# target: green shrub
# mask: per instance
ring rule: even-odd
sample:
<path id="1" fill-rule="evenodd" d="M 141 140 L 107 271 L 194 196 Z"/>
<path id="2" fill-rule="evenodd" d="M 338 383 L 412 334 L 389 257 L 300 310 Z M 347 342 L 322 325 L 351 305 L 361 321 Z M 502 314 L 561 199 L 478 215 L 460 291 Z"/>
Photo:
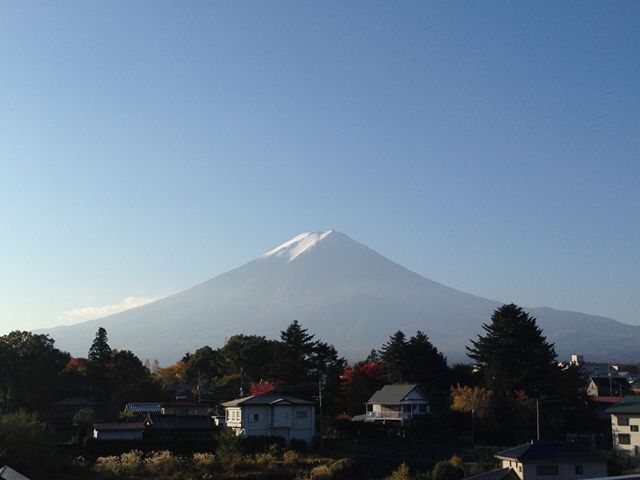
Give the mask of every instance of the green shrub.
<path id="1" fill-rule="evenodd" d="M 51 454 L 53 443 L 52 435 L 43 424 L 39 423 L 36 416 L 23 411 L 7 414 L 0 417 L 0 465 L 9 464 L 18 469 L 26 468 L 31 469 L 39 467 L 45 469 L 51 461 Z"/>
<path id="2" fill-rule="evenodd" d="M 437 462 L 432 472 L 432 480 L 460 480 L 464 478 L 464 470 L 460 467 L 455 465 L 449 460 Z"/>
<path id="3" fill-rule="evenodd" d="M 216 456 L 219 462 L 226 472 L 230 472 L 235 470 L 242 460 L 242 455 L 240 451 L 240 447 L 241 443 L 239 438 L 230 430 L 223 430 L 218 437 L 218 444 L 216 450 Z"/>

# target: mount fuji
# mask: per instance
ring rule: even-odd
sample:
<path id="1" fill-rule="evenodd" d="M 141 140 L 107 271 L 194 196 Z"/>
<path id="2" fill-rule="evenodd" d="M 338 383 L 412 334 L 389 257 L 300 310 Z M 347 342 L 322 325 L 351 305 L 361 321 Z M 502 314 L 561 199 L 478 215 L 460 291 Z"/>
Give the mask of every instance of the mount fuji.
<path id="1" fill-rule="evenodd" d="M 453 289 L 404 268 L 344 234 L 330 230 L 299 235 L 246 264 L 189 289 L 142 306 L 103 318 L 41 331 L 54 337 L 57 347 L 84 357 L 99 325 L 107 329 L 111 347 L 131 350 L 142 358 L 158 359 L 164 364 L 174 363 L 186 352 L 208 345 L 214 348 L 222 346 L 228 337 L 239 333 L 264 335 L 269 338 L 277 338 L 290 322 L 296 319 L 319 339 L 335 345 L 340 354 L 354 361 L 362 359 L 374 348 L 378 348 L 398 329 L 411 336 L 419 329 L 426 333 L 436 347 L 447 355 L 450 361 L 465 361 L 465 346 L 482 331 L 482 324 L 488 322 L 493 311 L 502 303 Z M 573 353 L 580 353 L 590 360 L 640 361 L 640 327 L 627 325 L 608 318 L 542 307 L 530 308 L 522 307 L 536 317 L 549 341 L 554 342 L 560 358 L 566 358 Z"/>

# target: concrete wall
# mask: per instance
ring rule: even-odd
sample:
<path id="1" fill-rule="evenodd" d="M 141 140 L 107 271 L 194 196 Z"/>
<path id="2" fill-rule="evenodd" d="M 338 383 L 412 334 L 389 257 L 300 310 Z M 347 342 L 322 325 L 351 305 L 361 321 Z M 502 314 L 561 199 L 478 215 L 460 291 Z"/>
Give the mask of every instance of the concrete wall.
<path id="1" fill-rule="evenodd" d="M 638 455 L 638 451 L 640 450 L 640 432 L 635 432 L 631 431 L 631 427 L 636 427 L 640 430 L 640 415 L 611 415 L 611 421 L 613 441 L 613 445 L 615 450 L 632 455 Z M 630 438 L 630 444 L 622 444 L 621 445 L 619 435 L 627 434 Z M 625 419 L 628 421 L 628 425 L 620 425 Z"/>

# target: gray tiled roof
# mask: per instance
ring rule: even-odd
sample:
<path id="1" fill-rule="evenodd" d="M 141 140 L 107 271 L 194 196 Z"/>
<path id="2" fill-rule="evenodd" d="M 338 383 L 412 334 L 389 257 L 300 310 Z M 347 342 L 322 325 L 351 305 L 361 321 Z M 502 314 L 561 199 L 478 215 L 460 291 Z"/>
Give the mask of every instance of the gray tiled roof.
<path id="1" fill-rule="evenodd" d="M 162 409 L 160 403 L 146 402 L 142 402 L 140 403 L 127 403 L 125 407 L 125 411 L 136 413 L 161 413 Z"/>
<path id="2" fill-rule="evenodd" d="M 557 462 L 578 460 L 587 463 L 601 463 L 606 461 L 603 456 L 598 453 L 580 445 L 575 443 L 565 442 L 535 442 L 522 445 L 496 453 L 497 458 L 515 459 L 521 462 L 530 462 L 553 461 Z"/>
<path id="3" fill-rule="evenodd" d="M 393 385 L 386 385 L 381 389 L 375 392 L 371 398 L 366 402 L 370 404 L 393 403 L 399 403 L 413 390 L 418 386 L 415 384 L 395 384 Z"/>
<path id="4" fill-rule="evenodd" d="M 256 396 L 252 395 L 222 403 L 223 407 L 235 407 L 245 405 L 273 405 L 284 402 L 296 405 L 313 405 L 315 403 L 286 395 L 276 395 L 266 394 L 268 395 Z"/>
<path id="5" fill-rule="evenodd" d="M 110 422 L 106 423 L 94 423 L 94 429 L 98 431 L 118 431 L 143 430 L 145 426 L 144 422 Z"/>

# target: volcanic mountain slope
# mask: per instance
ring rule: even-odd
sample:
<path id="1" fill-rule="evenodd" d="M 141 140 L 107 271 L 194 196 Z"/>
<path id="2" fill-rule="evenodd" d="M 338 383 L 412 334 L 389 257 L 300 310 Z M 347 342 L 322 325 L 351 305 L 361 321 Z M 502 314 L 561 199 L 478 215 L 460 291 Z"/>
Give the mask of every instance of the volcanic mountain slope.
<path id="1" fill-rule="evenodd" d="M 142 358 L 158 359 L 164 364 L 176 362 L 185 353 L 206 345 L 218 347 L 224 344 L 226 338 L 239 333 L 264 335 L 274 339 L 295 318 L 319 339 L 335 345 L 339 352 L 351 360 L 363 359 L 372 348 L 379 348 L 394 331 L 403 330 L 409 337 L 419 329 L 428 334 L 433 343 L 453 361 L 465 360 L 465 346 L 482 331 L 482 323 L 488 322 L 492 311 L 502 303 L 456 290 L 421 276 L 395 263 L 339 232 L 328 231 L 301 234 L 251 262 L 187 290 L 146 305 L 100 319 L 69 326 L 60 326 L 44 331 L 54 338 L 58 347 L 77 355 L 85 355 L 99 325 L 107 329 L 112 347 L 130 349 Z M 640 328 L 605 318 L 544 308 L 527 308 L 537 319 L 562 359 L 573 353 L 583 353 L 591 360 L 638 360 Z"/>

